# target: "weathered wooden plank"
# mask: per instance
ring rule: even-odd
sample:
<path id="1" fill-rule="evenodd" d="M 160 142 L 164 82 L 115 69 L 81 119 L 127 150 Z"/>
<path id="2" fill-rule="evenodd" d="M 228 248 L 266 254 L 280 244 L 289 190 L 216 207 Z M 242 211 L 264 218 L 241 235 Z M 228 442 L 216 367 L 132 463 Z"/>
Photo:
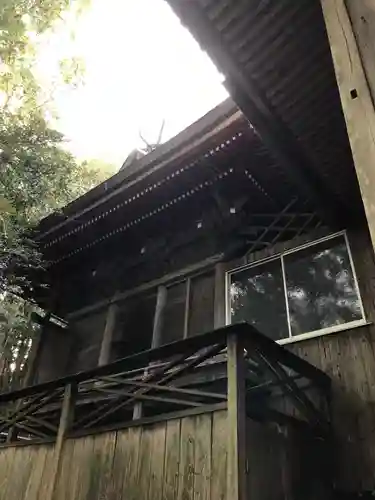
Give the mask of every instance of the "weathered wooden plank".
<path id="1" fill-rule="evenodd" d="M 19 500 L 24 498 L 25 489 L 26 489 L 31 467 L 31 463 L 30 459 L 31 453 L 31 447 L 24 447 L 22 448 L 17 448 L 15 451 L 15 455 L 9 475 L 9 479 L 10 483 L 7 492 L 7 499 L 12 500 Z"/>
<path id="2" fill-rule="evenodd" d="M 51 473 L 53 465 L 54 446 L 49 446 L 47 450 L 47 454 L 42 473 L 42 475 L 38 491 L 37 498 L 39 500 L 46 500 L 46 493 L 49 483 L 51 477 Z"/>
<path id="3" fill-rule="evenodd" d="M 373 167 L 375 159 L 375 112 L 371 94 L 362 61 L 360 52 L 347 9 L 345 0 L 321 0 L 322 7 L 328 35 L 343 109 L 355 166 L 372 240 L 373 247 L 375 248 L 375 198 L 373 186 L 375 185 L 375 171 Z"/>
<path id="4" fill-rule="evenodd" d="M 25 500 L 37 500 L 43 472 L 47 458 L 49 455 L 48 450 L 50 449 L 45 446 L 39 446 L 34 448 L 34 455 L 32 459 L 33 463 L 33 466 L 25 492 Z"/>
<path id="5" fill-rule="evenodd" d="M 128 438 L 127 442 L 128 452 L 128 460 L 126 476 L 124 478 L 123 489 L 122 494 L 124 499 L 129 500 L 138 500 L 139 496 L 138 495 L 138 467 L 141 450 L 140 451 L 141 445 L 142 427 L 136 427 L 128 429 Z"/>
<path id="6" fill-rule="evenodd" d="M 195 417 L 196 422 L 195 439 L 195 463 L 194 467 L 195 471 L 194 500 L 210 500 L 211 472 L 212 431 L 212 414 L 203 414 Z"/>
<path id="7" fill-rule="evenodd" d="M 246 462 L 245 439 L 246 434 L 245 383 L 244 350 L 242 346 L 242 342 L 234 335 L 228 337 L 227 346 L 228 407 L 228 427 L 227 431 L 228 441 L 227 450 L 228 454 L 227 471 L 228 478 L 227 487 L 228 489 L 227 498 L 235 500 L 246 500 L 246 481 L 245 472 Z"/>
<path id="8" fill-rule="evenodd" d="M 364 68 L 373 100 L 375 101 L 375 49 L 374 45 L 375 35 L 375 12 L 373 0 L 346 0 L 346 3 L 359 49 L 361 54 L 361 58 Z"/>
<path id="9" fill-rule="evenodd" d="M 94 500 L 99 497 L 97 496 L 98 486 L 100 479 L 100 470 L 97 466 L 97 458 L 95 454 L 95 437 L 88 437 L 83 439 L 82 439 L 78 449 L 76 466 L 80 469 L 76 477 L 76 482 L 74 494 L 75 494 L 74 499 L 79 500 L 83 499 L 88 500 Z"/>
<path id="10" fill-rule="evenodd" d="M 177 499 L 180 500 L 193 500 L 194 496 L 194 489 L 195 463 L 194 459 L 195 453 L 195 435 L 196 429 L 195 425 L 196 421 L 195 417 L 186 417 L 181 420 L 181 430 L 180 463 L 180 468 Z"/>
<path id="11" fill-rule="evenodd" d="M 108 500 L 110 496 L 111 488 L 112 471 L 115 451 L 117 435 L 116 432 L 111 432 L 95 436 L 94 440 L 95 472 L 98 476 L 98 480 L 96 492 L 96 498 L 103 500 Z"/>
<path id="12" fill-rule="evenodd" d="M 181 427 L 181 419 L 174 420 L 171 420 L 166 423 L 166 443 L 165 450 L 164 471 L 163 490 L 164 500 L 176 500 L 178 489 L 179 467 L 180 463 Z"/>
<path id="13" fill-rule="evenodd" d="M 225 411 L 214 412 L 212 416 L 213 420 L 212 425 L 212 463 L 211 486 L 211 500 L 232 500 L 227 497 L 227 472 L 228 426 L 227 412 Z"/>
<path id="14" fill-rule="evenodd" d="M 166 437 L 166 423 L 164 422 L 154 427 L 153 431 L 151 447 L 151 462 L 150 479 L 148 497 L 149 500 L 163 500 L 163 487 L 164 465 L 164 461 Z"/>
<path id="15" fill-rule="evenodd" d="M 153 431 L 152 427 L 146 427 L 142 429 L 138 461 L 138 483 L 134 487 L 135 493 L 139 496 L 135 496 L 134 500 L 137 498 L 141 498 L 145 500 L 148 500 L 149 484 L 150 480 L 151 460 L 151 453 L 152 437 Z"/>
<path id="16" fill-rule="evenodd" d="M 131 460 L 130 447 L 129 445 L 131 440 L 129 434 L 129 430 L 119 431 L 117 433 L 112 470 L 111 485 L 111 493 L 109 498 L 116 500 L 121 500 L 126 498 L 127 479 L 129 475 L 129 469 Z"/>
<path id="17" fill-rule="evenodd" d="M 51 476 L 47 487 L 45 500 L 52 500 L 53 498 L 59 471 L 62 456 L 63 446 L 66 434 L 69 429 L 72 422 L 77 388 L 76 384 L 69 384 L 65 387 L 58 432 L 54 449 L 54 456 L 52 462 Z"/>
<path id="18" fill-rule="evenodd" d="M 15 456 L 15 448 L 7 448 L 0 451 L 0 455 L 2 458 L 1 462 L 0 477 L 0 500 L 6 500 L 7 490 L 11 481 L 10 480 L 10 474 L 12 466 L 13 461 Z"/>
<path id="19" fill-rule="evenodd" d="M 64 450 L 57 480 L 54 500 L 69 500 L 69 488 L 72 470 L 75 465 L 73 459 L 73 455 L 75 444 L 75 440 L 70 439 L 65 442 L 64 446 Z"/>

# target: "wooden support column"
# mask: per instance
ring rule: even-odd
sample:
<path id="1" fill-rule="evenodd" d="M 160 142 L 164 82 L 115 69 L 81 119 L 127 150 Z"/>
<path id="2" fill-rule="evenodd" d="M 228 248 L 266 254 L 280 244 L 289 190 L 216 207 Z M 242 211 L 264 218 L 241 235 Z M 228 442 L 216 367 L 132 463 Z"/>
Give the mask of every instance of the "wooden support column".
<path id="1" fill-rule="evenodd" d="M 114 329 L 115 329 L 118 308 L 117 304 L 111 304 L 109 307 L 106 320 L 100 351 L 98 363 L 98 367 L 109 363 L 110 361 L 111 347 Z"/>
<path id="2" fill-rule="evenodd" d="M 246 422 L 245 379 L 244 349 L 240 338 L 236 335 L 229 335 L 227 345 L 227 366 L 228 388 L 228 407 L 227 412 L 228 416 L 227 420 L 228 430 L 227 489 L 227 498 L 233 500 L 247 500 L 246 491 L 246 485 L 247 481 L 246 472 Z"/>
<path id="3" fill-rule="evenodd" d="M 42 343 L 42 337 L 44 330 L 46 327 L 44 324 L 41 329 L 37 333 L 34 339 L 33 339 L 27 362 L 27 372 L 23 384 L 23 388 L 33 384 L 40 356 Z M 50 315 L 48 313 L 45 318 L 46 323 L 48 324 Z"/>
<path id="4" fill-rule="evenodd" d="M 55 492 L 62 455 L 63 447 L 66 435 L 73 421 L 74 413 L 74 409 L 77 392 L 77 386 L 69 383 L 65 388 L 58 432 L 54 450 L 52 469 L 46 494 L 45 500 L 53 500 Z"/>
<path id="5" fill-rule="evenodd" d="M 151 347 L 155 348 L 161 345 L 161 336 L 163 321 L 163 312 L 166 304 L 167 298 L 167 288 L 164 286 L 159 286 L 157 292 L 157 297 L 155 309 L 153 328 L 152 344 Z M 142 418 L 143 409 L 142 406 L 142 402 L 138 402 L 134 405 L 133 414 L 133 420 Z"/>
<path id="6" fill-rule="evenodd" d="M 344 113 L 356 171 L 360 187 L 373 246 L 375 248 L 375 110 L 370 88 L 367 77 L 364 63 L 369 57 L 374 58 L 374 53 L 365 49 L 361 44 L 362 37 L 355 29 L 346 6 L 354 4 L 351 0 L 347 3 L 343 0 L 321 0 L 322 7 L 334 64 L 338 86 Z M 359 9 L 371 10 L 364 0 L 354 0 Z M 373 46 L 375 39 L 375 31 L 370 31 Z M 362 15 L 360 21 L 363 25 L 366 21 L 366 17 Z M 368 67 L 373 68 L 373 60 L 368 62 Z"/>
<path id="7" fill-rule="evenodd" d="M 214 328 L 216 329 L 225 326 L 226 322 L 225 313 L 225 301 L 226 297 L 225 282 L 225 272 L 224 263 L 216 263 L 215 269 L 214 296 Z"/>
<path id="8" fill-rule="evenodd" d="M 167 288 L 164 286 L 158 286 L 157 297 L 153 327 L 152 348 L 155 348 L 161 345 L 161 335 L 163 323 L 163 315 L 164 309 L 166 305 L 167 299 Z"/>

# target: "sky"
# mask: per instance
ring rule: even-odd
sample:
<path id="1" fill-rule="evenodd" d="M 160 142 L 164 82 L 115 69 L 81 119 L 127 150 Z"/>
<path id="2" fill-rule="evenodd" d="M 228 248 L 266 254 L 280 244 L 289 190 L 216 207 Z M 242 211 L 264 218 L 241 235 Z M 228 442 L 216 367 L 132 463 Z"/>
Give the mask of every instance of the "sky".
<path id="1" fill-rule="evenodd" d="M 56 95 L 55 107 L 58 115 L 57 128 L 65 134 L 69 141 L 68 148 L 80 159 L 98 158 L 120 167 L 129 152 L 135 147 L 143 146 L 139 132 L 151 143 L 156 141 L 163 119 L 165 123 L 163 142 L 174 136 L 225 99 L 227 94 L 221 82 L 223 78 L 212 63 L 164 0 L 91 0 L 91 6 L 74 26 L 75 35 L 74 40 L 66 29 L 60 30 L 42 44 L 39 57 L 39 71 L 42 79 L 52 79 L 59 58 L 73 55 L 82 58 L 85 64 L 85 83 L 80 88 L 60 91 Z"/>

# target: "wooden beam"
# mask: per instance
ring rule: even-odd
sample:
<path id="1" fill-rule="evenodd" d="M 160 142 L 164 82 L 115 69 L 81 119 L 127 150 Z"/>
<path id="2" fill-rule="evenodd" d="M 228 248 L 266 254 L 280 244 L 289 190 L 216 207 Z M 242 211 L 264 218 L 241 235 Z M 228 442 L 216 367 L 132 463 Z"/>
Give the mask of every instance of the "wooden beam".
<path id="1" fill-rule="evenodd" d="M 189 29 L 203 48 L 207 51 L 217 66 L 226 76 L 225 85 L 234 99 L 261 137 L 264 144 L 277 158 L 280 163 L 284 165 L 286 172 L 306 197 L 314 201 L 323 219 L 335 227 L 339 225 L 338 220 L 340 212 L 349 212 L 328 188 L 317 172 L 316 168 L 311 159 L 278 114 L 264 93 L 238 61 L 221 35 L 198 2 L 182 0 L 167 0 L 183 22 Z"/>
<path id="2" fill-rule="evenodd" d="M 109 179 L 65 207 L 63 216 L 58 217 L 55 213 L 43 220 L 40 225 L 42 230 L 37 240 L 44 239 L 73 222 L 79 225 L 82 220 L 86 221 L 88 217 L 92 216 L 92 211 L 96 209 L 103 211 L 103 205 L 118 195 L 125 196 L 125 192 L 144 179 L 170 165 L 189 161 L 192 155 L 203 154 L 210 149 L 212 143 L 224 136 L 229 128 L 243 121 L 243 116 L 233 101 L 229 98 L 181 133 L 162 145 L 154 152 L 144 157 L 131 168 L 120 171 Z"/>
<path id="3" fill-rule="evenodd" d="M 158 390 L 156 391 L 167 392 L 196 396 L 202 398 L 212 398 L 222 400 L 226 400 L 226 396 L 224 394 L 208 392 L 204 391 L 186 389 L 175 386 L 163 385 L 137 381 L 133 380 L 128 380 L 115 377 L 103 377 L 99 380 L 110 383 L 103 387 L 109 386 L 126 385 L 134 387 L 140 387 Z"/>
<path id="4" fill-rule="evenodd" d="M 71 321 L 97 311 L 113 303 L 119 302 L 147 291 L 156 288 L 161 285 L 170 284 L 174 281 L 180 280 L 184 277 L 195 273 L 199 273 L 204 270 L 213 266 L 219 261 L 223 259 L 223 254 L 219 253 L 177 271 L 168 274 L 149 282 L 145 283 L 134 288 L 117 294 L 116 297 L 109 298 L 95 303 L 71 313 L 67 315 L 67 320 Z"/>
<path id="5" fill-rule="evenodd" d="M 62 455 L 64 441 L 67 433 L 70 428 L 73 421 L 74 409 L 77 391 L 77 385 L 69 384 L 65 387 L 60 420 L 58 432 L 54 450 L 52 469 L 47 488 L 45 500 L 53 500 L 57 482 L 58 476 Z"/>
<path id="6" fill-rule="evenodd" d="M 374 189 L 375 183 L 375 111 L 374 104 L 363 64 L 363 60 L 367 61 L 370 55 L 374 59 L 374 53 L 365 52 L 364 47 L 357 44 L 361 39 L 360 34 L 354 31 L 345 0 L 321 0 L 322 8 L 329 40 L 339 90 L 356 171 L 374 249 L 375 249 L 375 193 Z M 355 0 L 358 5 L 366 2 Z M 373 44 L 375 37 L 372 32 L 371 36 Z"/>
<path id="7" fill-rule="evenodd" d="M 227 432 L 228 436 L 227 481 L 227 498 L 233 500 L 247 500 L 246 485 L 247 481 L 246 474 L 246 407 L 245 384 L 245 368 L 244 351 L 241 339 L 236 335 L 229 335 L 227 343 L 227 366 L 228 388 Z"/>
<path id="8" fill-rule="evenodd" d="M 211 357 L 213 357 L 223 349 L 223 345 L 219 344 L 207 348 L 204 353 L 193 357 L 191 359 L 180 366 L 178 360 L 171 362 L 170 365 L 149 374 L 149 378 L 145 380 L 154 380 L 165 373 L 168 373 L 156 381 L 161 384 L 172 380 L 194 368 Z M 104 409 L 95 410 L 88 416 L 82 418 L 82 421 L 78 422 L 79 425 L 84 421 L 89 421 L 82 426 L 87 427 L 92 426 L 99 421 L 135 401 L 135 396 L 137 395 L 146 393 L 148 390 L 144 388 L 134 392 L 134 396 L 124 401 L 119 398 L 118 403 L 114 408 L 111 404 L 109 404 L 110 408 L 105 411 L 108 406 L 108 403 Z M 183 358 L 185 361 L 192 356 L 192 352 L 188 352 Z M 93 414 L 100 414 L 96 419 L 90 420 Z M 178 367 L 174 370 L 171 370 L 174 366 Z"/>
<path id="9" fill-rule="evenodd" d="M 110 358 L 112 339 L 116 324 L 116 319 L 118 311 L 118 307 L 117 304 L 111 304 L 108 309 L 106 321 L 100 351 L 98 362 L 98 366 L 102 366 L 110 362 Z"/>

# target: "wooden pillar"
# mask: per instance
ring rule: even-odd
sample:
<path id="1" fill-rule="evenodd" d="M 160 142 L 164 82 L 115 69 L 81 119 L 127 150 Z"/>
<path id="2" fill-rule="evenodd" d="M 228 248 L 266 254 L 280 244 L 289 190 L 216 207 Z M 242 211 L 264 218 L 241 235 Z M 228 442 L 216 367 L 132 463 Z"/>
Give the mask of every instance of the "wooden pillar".
<path id="1" fill-rule="evenodd" d="M 225 313 L 225 301 L 226 297 L 225 282 L 225 272 L 224 263 L 216 263 L 215 270 L 214 297 L 214 328 L 216 329 L 225 326 L 226 322 Z"/>
<path id="2" fill-rule="evenodd" d="M 45 326 L 43 326 L 37 333 L 34 339 L 33 339 L 27 362 L 27 372 L 23 384 L 23 388 L 33 384 L 38 364 L 40 357 L 42 341 L 42 337 Z M 47 322 L 48 324 L 49 318 L 48 316 Z"/>
<path id="3" fill-rule="evenodd" d="M 246 471 L 246 412 L 245 389 L 245 376 L 244 353 L 241 339 L 236 335 L 229 335 L 227 343 L 227 366 L 228 388 L 228 407 L 227 411 L 228 437 L 227 488 L 227 498 L 233 500 L 247 500 L 246 491 L 247 482 Z"/>
<path id="4" fill-rule="evenodd" d="M 355 30 L 347 8 L 349 4 L 358 7 L 353 13 L 358 12 L 358 8 L 371 10 L 364 0 L 349 0 L 349 3 L 344 0 L 321 0 L 322 7 L 334 64 L 337 80 L 355 166 L 372 241 L 375 250 L 375 113 L 372 96 L 365 69 L 366 65 L 370 68 L 373 68 L 373 61 L 369 61 L 367 65 L 363 63 L 370 57 L 374 58 L 373 51 L 366 50 L 361 44 L 362 37 Z M 364 23 L 366 19 L 361 15 L 360 23 Z M 373 44 L 375 40 L 375 31 L 373 31 Z"/>
<path id="5" fill-rule="evenodd" d="M 163 315 L 167 300 L 167 288 L 164 286 L 159 286 L 158 288 L 154 319 L 153 327 L 152 348 L 156 348 L 156 347 L 160 346 L 161 340 L 161 336 L 163 324 Z"/>
<path id="6" fill-rule="evenodd" d="M 114 329 L 115 329 L 118 308 L 117 304 L 111 304 L 109 307 L 106 320 L 100 351 L 98 363 L 98 367 L 109 363 L 110 361 L 111 347 Z"/>
<path id="7" fill-rule="evenodd" d="M 72 424 L 74 413 L 74 409 L 77 391 L 77 386 L 69 383 L 65 388 L 58 431 L 57 437 L 54 450 L 52 469 L 45 497 L 46 500 L 52 500 L 54 497 L 58 476 L 62 456 L 63 446 L 67 432 Z"/>
<path id="8" fill-rule="evenodd" d="M 159 286 L 157 292 L 157 297 L 154 316 L 153 329 L 152 343 L 151 347 L 154 348 L 160 346 L 161 340 L 161 335 L 163 323 L 163 314 L 167 299 L 167 288 L 164 286 Z M 133 420 L 140 419 L 143 415 L 143 411 L 142 402 L 138 402 L 134 404 L 133 415 Z M 146 371 L 147 374 L 147 368 Z"/>

